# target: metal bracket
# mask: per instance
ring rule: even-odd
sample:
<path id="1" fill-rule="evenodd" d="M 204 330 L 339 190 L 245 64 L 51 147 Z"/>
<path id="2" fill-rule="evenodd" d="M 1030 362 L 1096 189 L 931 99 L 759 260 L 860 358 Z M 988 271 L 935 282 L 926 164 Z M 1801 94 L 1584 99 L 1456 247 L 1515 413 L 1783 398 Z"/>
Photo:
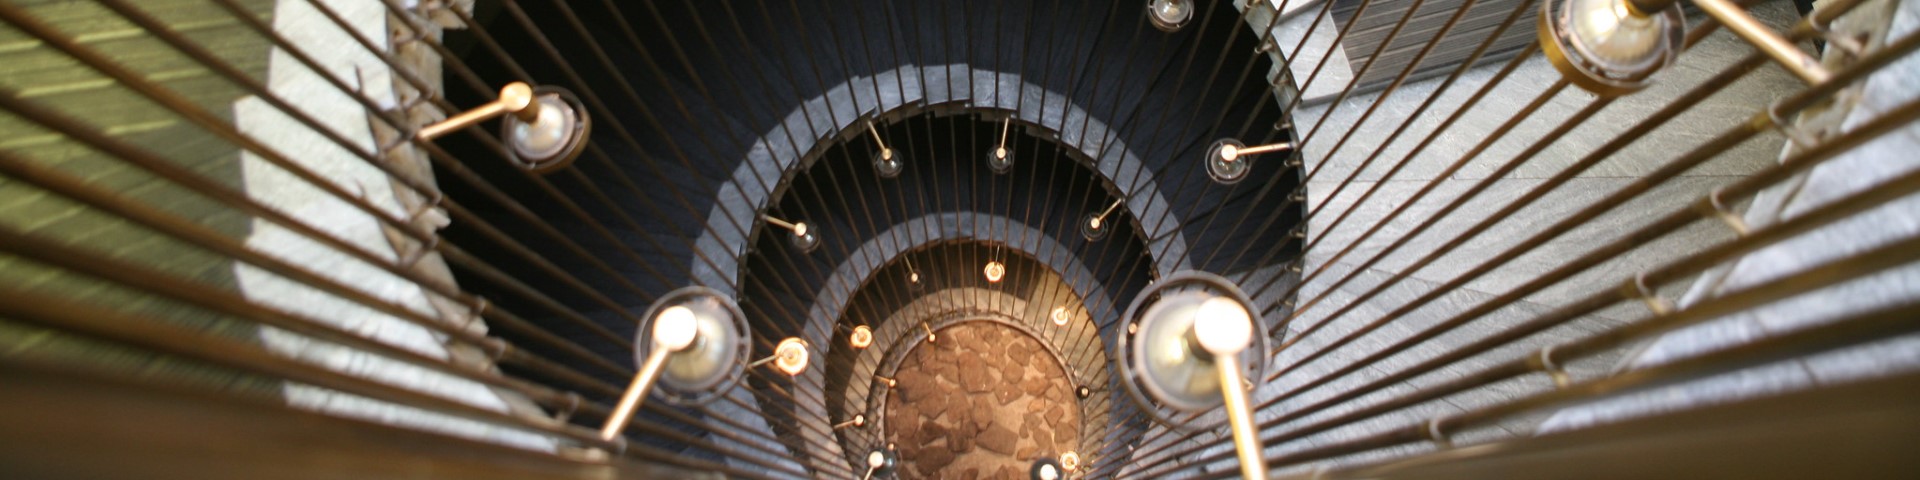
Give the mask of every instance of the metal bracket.
<path id="1" fill-rule="evenodd" d="M 1552 358 L 1554 345 L 1549 345 L 1537 351 L 1531 363 L 1538 369 L 1548 374 L 1557 388 L 1563 389 L 1569 386 L 1571 382 L 1570 375 L 1556 362 Z"/>
<path id="2" fill-rule="evenodd" d="M 1653 292 L 1645 283 L 1645 273 L 1641 272 L 1622 284 L 1620 291 L 1624 298 L 1641 300 L 1655 316 L 1666 316 L 1673 310 L 1673 303 Z"/>
<path id="3" fill-rule="evenodd" d="M 1738 235 L 1743 237 L 1748 235 L 1750 231 L 1749 225 L 1739 216 L 1730 211 L 1721 199 L 1723 188 L 1716 188 L 1693 205 L 1695 209 L 1707 217 L 1717 219 L 1726 225 Z"/>
<path id="4" fill-rule="evenodd" d="M 1441 419 L 1437 417 L 1428 420 L 1425 425 L 1428 438 L 1439 447 L 1445 449 L 1452 448 L 1453 444 L 1446 434 L 1442 430 L 1440 425 Z"/>

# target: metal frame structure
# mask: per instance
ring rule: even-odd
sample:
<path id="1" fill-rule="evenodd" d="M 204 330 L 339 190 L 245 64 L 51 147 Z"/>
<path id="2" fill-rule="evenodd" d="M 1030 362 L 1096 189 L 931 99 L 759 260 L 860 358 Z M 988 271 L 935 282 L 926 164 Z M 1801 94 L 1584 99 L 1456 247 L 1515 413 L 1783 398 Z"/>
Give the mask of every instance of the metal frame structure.
<path id="1" fill-rule="evenodd" d="M 126 0 L 96 0 L 134 35 L 150 37 L 211 81 L 228 82 L 422 201 L 396 212 L 35 10 L 0 0 L 0 26 L 277 169 L 383 227 L 391 252 L 346 238 L 0 78 L 0 110 L 14 121 L 414 285 L 460 314 L 427 312 L 263 251 L 192 216 L 96 184 L 13 145 L 0 146 L 0 180 L 149 231 L 153 236 L 268 273 L 485 355 L 481 365 L 388 344 L 313 314 L 256 302 L 232 287 L 178 274 L 97 246 L 0 222 L 0 259 L 70 275 L 222 321 L 273 328 L 483 386 L 539 407 L 536 413 L 491 409 L 399 384 L 388 384 L 143 312 L 37 287 L 0 269 L 0 326 L 36 329 L 248 378 L 314 387 L 552 440 L 547 452 L 303 410 L 272 397 L 170 382 L 74 362 L 27 358 L 0 361 L 0 439 L 45 438 L 0 451 L 0 462 L 38 477 L 335 476 L 856 478 L 913 458 L 887 458 L 870 466 L 845 449 L 831 417 L 848 418 L 814 394 L 827 387 L 819 376 L 746 368 L 742 393 L 682 407 L 644 401 L 619 383 L 633 377 L 638 387 L 662 368 L 656 353 L 640 372 L 605 352 L 631 353 L 633 338 L 603 320 L 648 325 L 633 303 L 660 300 L 668 284 L 710 259 L 695 240 L 701 232 L 660 230 L 651 220 L 706 215 L 689 200 L 727 194 L 697 182 L 676 182 L 665 171 L 694 172 L 716 143 L 779 147 L 715 134 L 695 144 L 642 145 L 699 122 L 689 105 L 812 74 L 822 67 L 746 62 L 705 82 L 687 58 L 752 47 L 742 26 L 696 23 L 673 30 L 670 18 L 629 18 L 626 12 L 656 9 L 655 1 L 501 0 L 499 26 L 445 1 L 380 0 L 392 38 L 370 38 L 325 0 L 287 0 L 321 12 L 353 45 L 299 45 L 237 0 L 210 0 L 233 22 L 300 67 L 324 72 L 319 49 L 347 48 L 379 59 L 407 101 L 387 105 L 356 80 L 319 75 L 386 133 L 376 145 L 359 142 L 233 64 L 162 14 Z M 1378 165 L 1389 179 L 1422 153 L 1454 158 L 1438 177 L 1453 177 L 1576 82 L 1559 80 L 1466 152 L 1427 151 L 1475 106 L 1501 95 L 1503 82 L 1540 48 L 1536 42 L 1499 67 L 1477 65 L 1509 28 L 1527 28 L 1522 7 L 1506 17 L 1350 174 L 1337 180 L 1303 152 L 1354 146 L 1353 131 L 1134 114 L 1141 106 L 1251 92 L 1291 120 L 1331 54 L 1296 80 L 1290 56 L 1303 50 L 1272 38 L 1291 0 L 1186 2 L 1196 21 L 1168 33 L 1154 29 L 1135 4 L 1115 5 L 1097 27 L 1133 25 L 1141 38 L 1030 34 L 1045 25 L 960 26 L 962 34 L 995 29 L 997 51 L 1049 51 L 1092 41 L 1150 44 L 1188 59 L 1159 78 L 1122 78 L 1067 95 L 1158 93 L 1094 113 L 1129 119 L 1121 127 L 1166 137 L 1260 138 L 1250 153 L 1287 153 L 1281 173 L 1222 184 L 1205 182 L 1204 143 L 1139 146 L 1150 153 L 1186 152 L 1142 177 L 1182 180 L 1170 196 L 1276 201 L 1307 211 L 1297 225 L 1279 227 L 1284 211 L 1199 212 L 1199 205 L 1161 205 L 1161 218 L 1108 218 L 1125 201 L 1107 178 L 1072 179 L 1064 195 L 1102 207 L 1056 218 L 1011 205 L 1016 192 L 1044 187 L 1041 144 L 1062 138 L 1006 138 L 1015 121 L 1084 136 L 1090 118 L 980 116 L 1001 134 L 980 144 L 1010 150 L 1019 161 L 996 171 L 1003 181 L 948 207 L 1005 209 L 1007 216 L 1076 233 L 1090 218 L 1111 222 L 1071 246 L 1076 256 L 1149 246 L 1101 271 L 1125 272 L 1101 284 L 1134 285 L 1155 281 L 1146 264 L 1165 252 L 1140 235 L 1140 224 L 1250 235 L 1282 227 L 1290 239 L 1194 248 L 1196 262 L 1268 265 L 1275 273 L 1217 271 L 1273 326 L 1255 345 L 1272 345 L 1267 376 L 1254 385 L 1287 385 L 1272 395 L 1226 396 L 1232 432 L 1161 427 L 1110 392 L 1080 401 L 1113 413 L 1106 436 L 1078 448 L 1075 478 L 1219 478 L 1247 475 L 1287 479 L 1551 477 L 1587 473 L 1686 473 L 1713 478 L 1794 477 L 1817 462 L 1797 451 L 1847 459 L 1832 472 L 1896 478 L 1920 469 L 1906 452 L 1884 447 L 1914 444 L 1920 407 L 1912 373 L 1536 437 L 1470 439 L 1464 433 L 1513 418 L 1920 333 L 1919 303 L 1896 303 L 1680 361 L 1591 379 L 1569 374 L 1565 366 L 1657 337 L 1920 262 L 1920 236 L 1870 247 L 1711 298 L 1676 303 L 1658 290 L 1920 192 L 1920 172 L 1905 172 L 1773 223 L 1749 225 L 1730 208 L 1920 121 L 1920 100 L 1900 103 L 1852 126 L 1817 134 L 1794 121 L 1900 63 L 1916 60 L 1920 33 L 1866 45 L 1830 26 L 1849 11 L 1876 0 L 1833 0 L 1782 33 L 1759 22 L 1732 0 L 1689 0 L 1710 17 L 1687 31 L 1689 48 L 1722 27 L 1754 50 L 1510 199 L 1489 199 L 1493 179 L 1509 173 L 1620 98 L 1592 98 L 1465 191 L 1443 192 L 1430 181 L 1370 225 L 1346 224 L 1384 180 L 1342 209 L 1307 208 L 1309 182 L 1333 198 L 1355 185 L 1355 174 Z M 1718 88 L 1769 65 L 1781 66 L 1807 85 L 1697 141 L 1642 176 L 1552 222 L 1410 298 L 1386 293 L 1583 173 L 1709 102 Z M 1644 212 L 1651 221 L 1553 261 L 1525 282 L 1417 328 L 1404 319 L 1717 157 L 1733 146 L 1773 133 L 1793 146 L 1778 163 L 1730 180 L 1689 204 Z M 519 111 L 499 80 L 568 87 L 600 126 L 577 164 L 493 179 L 473 169 L 479 162 L 516 162 L 501 131 L 477 128 L 485 119 Z M 1720 224 L 1734 237 L 1583 291 L 1493 333 L 1416 361 L 1389 361 L 1697 223 Z M 809 33 L 799 1 L 717 1 L 730 17 L 789 18 L 803 35 L 822 33 L 832 44 L 900 43 L 910 52 L 943 47 L 896 38 L 895 20 L 957 9 L 968 14 L 1002 4 L 933 7 L 907 2 L 835 13 L 849 28 Z M 968 134 L 838 112 L 856 121 L 827 132 L 785 131 L 861 145 L 868 137 L 892 158 L 987 167 L 979 150 L 934 157 L 935 143 Z M 1553 387 L 1407 424 L 1378 427 L 1336 443 L 1274 449 L 1328 431 L 1375 425 L 1385 415 L 1519 378 L 1545 376 Z M 742 302 L 753 359 L 797 348 L 823 359 L 847 341 L 807 344 L 811 311 L 771 302 Z M 1180 39 L 1251 25 L 1258 58 L 1279 58 L 1277 78 L 1221 67 L 1247 51 L 1201 51 Z M 1409 151 L 1382 149 L 1400 136 L 1470 72 L 1498 69 Z M 1566 342 L 1505 354 L 1531 336 L 1620 305 L 1635 306 L 1639 318 Z M 1051 351 L 1110 348 L 1125 322 L 1082 322 L 1098 330 L 1034 334 Z M 757 170 L 784 191 L 869 199 L 861 184 Z M 736 232 L 745 240 L 733 262 L 760 260 L 809 276 L 822 267 L 774 249 L 747 249 L 773 229 Z M 436 35 L 435 17 L 466 28 L 478 44 L 470 54 L 507 67 L 487 72 L 464 61 Z M 1411 242 L 1466 205 L 1494 205 L 1497 211 L 1414 252 Z M 489 27 L 510 28 L 534 40 L 550 71 L 528 71 Z M 1396 252 L 1414 259 L 1355 298 L 1329 297 Z M 727 292 L 818 290 L 767 274 L 724 280 Z M 912 275 L 989 289 L 978 267 L 951 274 L 925 258 Z M 423 117 L 468 110 L 448 100 L 448 88 L 503 101 L 431 126 Z M 1312 220 L 1365 231 L 1345 244 L 1322 244 L 1305 227 Z M 822 234 L 806 251 L 843 259 L 862 238 Z M 454 84 L 445 87 L 395 52 L 431 52 Z M 1400 94 L 1433 46 L 1423 46 L 1375 99 Z M 670 104 L 632 87 L 688 74 L 695 88 L 669 90 Z M 1336 45 L 1350 32 L 1327 14 L 1337 1 L 1319 2 L 1308 32 L 1330 28 Z M 450 242 L 426 219 L 443 214 L 485 244 Z M 1823 64 L 1794 43 L 1826 38 L 1837 60 Z M 719 211 L 807 235 L 766 211 Z M 614 91 L 595 89 L 575 64 L 613 73 Z M 1380 44 L 1383 52 L 1426 0 L 1397 0 L 1411 5 Z M 955 262 L 975 267 L 1003 255 L 1004 241 Z M 1398 388 L 1444 368 L 1474 365 L 1465 375 Z M 239 449 L 236 458 L 195 457 L 180 446 Z M 1041 273 L 1003 267 L 1005 285 L 1024 285 Z M 1477 1 L 1469 0 L 1432 35 L 1443 39 Z M 959 197 L 959 191 L 896 198 L 925 205 Z M 1673 0 L 1631 0 L 1636 11 L 1678 8 Z M 402 167 L 401 157 L 427 161 L 440 178 Z M 1344 86 L 1329 110 L 1362 108 L 1348 102 L 1357 92 Z M 1339 391 L 1324 390 L 1359 371 L 1378 373 Z M 1076 65 L 1127 64 L 1136 58 L 1074 58 Z M 1403 327 L 1413 333 L 1369 344 L 1366 335 Z M 587 28 L 583 14 L 608 18 L 616 33 Z M 850 234 L 882 232 L 887 226 L 856 218 Z M 818 163 L 852 163 L 844 148 L 823 153 Z M 1298 188 L 1270 188 L 1289 172 L 1304 172 Z M 449 143 L 476 146 L 494 157 L 450 153 Z M 848 316 L 889 318 L 871 306 L 854 306 Z M 1351 345 L 1379 345 L 1354 358 L 1334 354 Z M 458 272 L 464 287 L 430 268 L 434 261 Z M 1077 87 L 1101 69 L 1068 69 Z M 1294 251 L 1332 252 L 1319 266 Z M 910 64 L 914 59 L 862 59 L 857 64 Z M 781 211 L 812 222 L 831 212 Z M 1291 324 L 1311 312 L 1325 316 L 1297 330 Z M 536 215 L 534 206 L 566 212 L 564 219 Z M 616 65 L 615 54 L 639 59 L 633 69 Z M 655 252 L 692 252 L 659 262 Z"/>

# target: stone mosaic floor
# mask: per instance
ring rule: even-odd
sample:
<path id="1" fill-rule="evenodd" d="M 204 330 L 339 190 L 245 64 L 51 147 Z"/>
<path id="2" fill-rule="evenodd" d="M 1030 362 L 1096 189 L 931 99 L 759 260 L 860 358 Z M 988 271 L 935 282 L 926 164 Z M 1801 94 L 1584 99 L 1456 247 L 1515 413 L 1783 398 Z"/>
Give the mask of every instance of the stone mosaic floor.
<path id="1" fill-rule="evenodd" d="M 1058 364 L 1036 340 L 1006 326 L 975 321 L 939 330 L 936 343 L 920 345 L 903 360 L 896 378 L 898 385 L 888 397 L 884 423 L 889 441 L 898 446 L 902 461 L 900 478 L 995 479 L 1024 479 L 1033 458 L 1056 456 L 1080 443 L 1081 409 L 1071 392 L 1074 387 Z"/>

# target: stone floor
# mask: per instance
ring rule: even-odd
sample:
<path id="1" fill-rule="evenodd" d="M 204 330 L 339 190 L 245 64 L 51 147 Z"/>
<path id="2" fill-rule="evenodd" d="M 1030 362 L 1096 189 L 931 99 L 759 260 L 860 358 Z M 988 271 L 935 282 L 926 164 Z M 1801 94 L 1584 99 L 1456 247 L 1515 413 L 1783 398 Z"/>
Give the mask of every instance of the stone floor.
<path id="1" fill-rule="evenodd" d="M 897 387 L 888 398 L 883 426 L 901 454 L 900 478 L 1023 479 L 1033 458 L 1054 456 L 1079 444 L 1082 414 L 1060 365 L 1039 342 L 1012 328 L 984 322 L 970 322 L 939 330 L 936 343 L 917 346 L 900 364 Z"/>

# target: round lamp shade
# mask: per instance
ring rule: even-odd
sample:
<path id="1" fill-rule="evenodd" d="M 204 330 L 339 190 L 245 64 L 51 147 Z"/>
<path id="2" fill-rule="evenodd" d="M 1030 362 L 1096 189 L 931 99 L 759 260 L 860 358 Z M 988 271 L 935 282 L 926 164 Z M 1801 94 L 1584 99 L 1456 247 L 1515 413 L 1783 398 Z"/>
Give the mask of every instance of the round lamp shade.
<path id="1" fill-rule="evenodd" d="M 773 364 L 776 369 L 790 376 L 794 376 L 804 372 L 810 361 L 810 352 L 805 341 L 795 337 L 790 337 L 781 341 L 775 348 Z"/>
<path id="2" fill-rule="evenodd" d="M 986 160 L 990 170 L 997 174 L 1004 174 L 1010 171 L 1013 165 L 1013 153 L 1010 149 L 1003 147 L 996 147 L 988 152 Z"/>
<path id="3" fill-rule="evenodd" d="M 1059 461 L 1053 458 L 1042 457 L 1034 460 L 1030 467 L 1029 471 L 1031 480 L 1060 480 L 1064 478 L 1066 470 Z"/>
<path id="4" fill-rule="evenodd" d="M 791 246 L 802 254 L 811 253 L 819 248 L 821 244 L 820 239 L 807 222 L 793 222 L 794 227 L 790 239 Z"/>
<path id="5" fill-rule="evenodd" d="M 880 177 L 889 179 L 898 177 L 904 169 L 904 165 L 897 152 L 891 149 L 884 149 L 873 155 L 875 159 L 873 163 L 876 171 Z"/>
<path id="6" fill-rule="evenodd" d="M 1165 32 L 1175 32 L 1179 30 L 1192 19 L 1194 6 L 1192 0 L 1150 0 L 1147 6 L 1147 14 L 1151 24 L 1156 28 Z"/>
<path id="7" fill-rule="evenodd" d="M 1632 10 L 1626 0 L 1548 0 L 1541 3 L 1538 30 L 1543 51 L 1550 62 L 1573 84 L 1600 95 L 1623 95 L 1645 88 L 1655 73 L 1671 64 L 1683 46 L 1686 22 L 1679 8 L 1668 8 L 1660 12 L 1643 15 Z"/>
<path id="8" fill-rule="evenodd" d="M 864 349 L 871 345 L 874 337 L 871 328 L 865 325 L 855 326 L 850 336 L 849 341 L 851 347 L 857 349 Z"/>
<path id="9" fill-rule="evenodd" d="M 1147 287 L 1129 307 L 1124 317 L 1133 324 L 1119 340 L 1119 370 L 1131 397 L 1159 421 L 1186 430 L 1211 428 L 1188 419 L 1176 420 L 1172 414 L 1201 412 L 1223 403 L 1214 355 L 1201 338 L 1203 332 L 1217 344 L 1220 332 L 1243 333 L 1237 330 L 1218 327 L 1216 316 L 1251 323 L 1249 332 L 1265 332 L 1262 319 L 1251 313 L 1259 311 L 1239 288 L 1223 278 L 1209 273 L 1189 271 L 1174 274 Z M 1263 378 L 1269 349 L 1264 334 L 1227 336 L 1248 345 L 1238 353 L 1246 378 Z"/>
<path id="10" fill-rule="evenodd" d="M 1245 179 L 1251 170 L 1251 161 L 1237 153 L 1246 146 L 1235 139 L 1226 138 L 1215 141 L 1206 153 L 1205 164 L 1209 177 L 1219 184 L 1230 185 Z"/>
<path id="11" fill-rule="evenodd" d="M 542 86 L 533 89 L 533 99 L 538 105 L 532 121 L 523 120 L 518 115 L 507 115 L 503 117 L 501 137 L 512 160 L 523 168 L 542 174 L 558 170 L 571 164 L 584 150 L 591 132 L 591 119 L 584 106 L 574 94 L 560 87 Z"/>
<path id="12" fill-rule="evenodd" d="M 712 400 L 739 383 L 750 351 L 748 344 L 749 332 L 743 312 L 733 300 L 711 289 L 696 286 L 679 289 L 662 296 L 649 309 L 643 318 L 645 322 L 636 332 L 635 365 L 641 365 L 654 348 L 660 348 L 655 339 L 655 335 L 667 335 L 679 338 L 661 338 L 661 341 L 684 342 L 684 328 L 656 328 L 663 321 L 682 324 L 691 319 L 693 337 L 686 348 L 668 355 L 652 394 L 675 405 L 696 405 Z"/>
<path id="13" fill-rule="evenodd" d="M 892 448 L 887 449 L 875 450 L 868 453 L 866 457 L 866 463 L 871 472 L 871 478 L 881 478 L 894 472 L 898 464 L 898 455 Z"/>
<path id="14" fill-rule="evenodd" d="M 1081 218 L 1079 227 L 1083 237 L 1089 241 L 1097 241 L 1105 238 L 1113 228 L 1112 223 L 1118 218 L 1114 217 L 1101 218 L 1099 212 L 1090 212 Z"/>

